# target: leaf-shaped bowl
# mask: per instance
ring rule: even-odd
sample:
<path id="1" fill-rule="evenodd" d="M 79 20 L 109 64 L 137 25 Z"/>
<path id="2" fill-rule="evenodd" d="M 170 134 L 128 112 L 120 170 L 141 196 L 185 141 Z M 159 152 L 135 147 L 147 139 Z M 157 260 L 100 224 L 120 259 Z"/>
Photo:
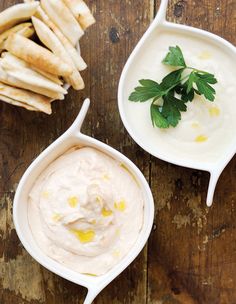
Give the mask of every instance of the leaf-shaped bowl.
<path id="1" fill-rule="evenodd" d="M 38 157 L 28 168 L 20 181 L 14 198 L 13 215 L 16 231 L 23 245 L 32 257 L 47 269 L 70 281 L 88 288 L 88 294 L 85 300 L 84 304 L 90 304 L 98 294 L 102 290 L 132 262 L 143 248 L 149 236 L 153 224 L 154 212 L 154 204 L 152 194 L 148 184 L 142 173 L 129 159 L 119 152 L 107 145 L 99 141 L 81 133 L 81 127 L 89 107 L 90 102 L 87 98 L 84 103 L 82 108 L 78 116 L 72 126 L 58 139 L 45 150 Z M 117 265 L 104 275 L 95 277 L 78 273 L 66 267 L 45 255 L 36 243 L 34 239 L 29 225 L 27 212 L 28 198 L 29 192 L 38 176 L 43 172 L 48 165 L 69 149 L 75 146 L 83 146 L 95 148 L 111 157 L 124 165 L 136 179 L 142 192 L 144 201 L 144 214 L 143 225 L 138 238 L 128 255 L 123 258 Z"/>
<path id="2" fill-rule="evenodd" d="M 191 168 L 203 170 L 210 172 L 210 179 L 207 198 L 207 205 L 211 206 L 216 185 L 219 177 L 221 173 L 230 160 L 234 156 L 236 149 L 236 139 L 235 132 L 236 124 L 233 113 L 235 108 L 233 104 L 236 95 L 235 88 L 235 75 L 236 49 L 232 44 L 220 37 L 206 31 L 183 25 L 171 23 L 166 20 L 166 13 L 168 0 L 162 0 L 160 8 L 154 20 L 131 54 L 124 68 L 120 79 L 118 93 L 118 103 L 120 115 L 126 129 L 133 139 L 137 143 L 145 150 L 156 157 L 168 162 L 178 165 Z M 163 76 L 166 75 L 166 69 L 161 62 L 164 57 L 160 57 L 156 54 L 159 49 L 163 50 L 162 55 L 166 54 L 169 46 L 181 45 L 183 42 L 185 46 L 186 59 L 191 56 L 191 51 L 195 55 L 203 45 L 212 52 L 218 54 L 217 61 L 220 61 L 221 66 L 227 74 L 232 76 L 227 79 L 229 85 L 227 86 L 224 73 L 219 77 L 218 82 L 221 82 L 227 95 L 222 105 L 227 111 L 222 119 L 215 121 L 209 128 L 217 127 L 217 122 L 226 124 L 221 129 L 221 133 L 214 132 L 214 143 L 209 151 L 208 143 L 193 146 L 192 150 L 189 149 L 188 142 L 184 143 L 183 137 L 177 138 L 173 132 L 173 129 L 161 130 L 152 127 L 149 107 L 150 103 L 135 103 L 128 101 L 130 94 L 138 83 L 138 79 L 152 79 L 158 81 L 156 75 L 159 71 Z M 175 147 L 170 144 L 167 146 L 167 137 L 161 137 L 161 132 L 173 137 L 171 142 L 175 142 Z M 189 127 L 189 125 L 184 125 L 183 119 L 179 124 L 178 128 L 185 128 L 184 133 Z M 195 114 L 188 111 L 190 116 Z M 230 98 L 230 106 L 227 104 Z M 207 57 L 209 54 L 202 55 Z M 201 106 L 200 111 L 204 108 Z M 217 87 L 219 91 L 223 91 Z"/>

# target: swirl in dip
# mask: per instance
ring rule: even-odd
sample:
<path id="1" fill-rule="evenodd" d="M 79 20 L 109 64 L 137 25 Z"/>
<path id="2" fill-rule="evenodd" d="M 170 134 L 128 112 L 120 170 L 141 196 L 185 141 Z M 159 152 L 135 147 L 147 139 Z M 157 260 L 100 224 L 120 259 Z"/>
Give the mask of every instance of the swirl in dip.
<path id="1" fill-rule="evenodd" d="M 77 272 L 95 275 L 101 275 L 105 273 L 120 261 L 129 251 L 136 241 L 143 224 L 143 199 L 141 191 L 135 179 L 125 166 L 106 155 L 93 148 L 86 147 L 82 148 L 72 148 L 49 165 L 36 181 L 29 195 L 28 210 L 28 219 L 34 237 L 38 245 L 46 255 Z"/>

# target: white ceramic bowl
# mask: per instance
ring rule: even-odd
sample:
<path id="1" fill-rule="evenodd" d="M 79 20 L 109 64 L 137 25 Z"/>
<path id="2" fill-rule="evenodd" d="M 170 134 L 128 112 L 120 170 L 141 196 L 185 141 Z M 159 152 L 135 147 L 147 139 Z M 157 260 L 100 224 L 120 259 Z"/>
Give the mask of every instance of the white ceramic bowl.
<path id="1" fill-rule="evenodd" d="M 202 37 L 207 41 L 211 41 L 212 44 L 219 46 L 234 56 L 236 55 L 236 49 L 232 44 L 220 37 L 206 31 L 183 25 L 171 23 L 166 20 L 166 13 L 168 2 L 168 0 L 162 0 L 160 8 L 157 15 L 152 23 L 131 54 L 124 68 L 120 79 L 118 93 L 118 103 L 120 115 L 124 125 L 130 135 L 138 145 L 151 154 L 165 161 L 178 165 L 191 168 L 208 171 L 211 175 L 208 190 L 207 201 L 207 205 L 211 206 L 216 185 L 219 177 L 225 167 L 234 155 L 236 151 L 236 136 L 235 139 L 218 161 L 214 163 L 209 163 L 197 161 L 193 161 L 184 157 L 177 157 L 173 152 L 171 156 L 166 156 L 166 153 L 161 153 L 158 148 L 163 142 L 159 142 L 155 147 L 148 142 L 148 138 L 143 138 L 133 127 L 128 118 L 125 105 L 128 101 L 128 96 L 130 93 L 128 86 L 129 86 L 129 73 L 142 61 L 142 57 L 145 52 L 145 49 L 149 49 L 149 43 L 151 39 L 155 39 L 156 30 L 160 28 L 171 32 L 172 33 L 180 33 L 183 35 L 190 35 L 196 39 Z"/>
<path id="2" fill-rule="evenodd" d="M 84 120 L 90 104 L 88 98 L 84 103 L 82 108 L 77 118 L 71 127 L 58 139 L 52 144 L 32 163 L 23 176 L 18 186 L 14 200 L 13 213 L 13 217 L 16 231 L 24 247 L 34 259 L 49 270 L 70 281 L 88 288 L 88 293 L 84 303 L 90 304 L 101 290 L 104 288 L 128 266 L 137 256 L 144 246 L 149 236 L 153 224 L 154 212 L 154 204 L 152 194 L 148 184 L 142 173 L 130 160 L 120 153 L 107 145 L 97 140 L 85 135 L 80 132 L 81 127 Z M 89 276 L 81 274 L 69 269 L 50 258 L 45 255 L 36 243 L 34 239 L 29 225 L 27 216 L 28 194 L 37 178 L 48 165 L 70 148 L 76 145 L 93 147 L 108 155 L 118 161 L 124 163 L 136 178 L 141 188 L 144 199 L 144 221 L 142 229 L 138 238 L 135 244 L 127 256 L 124 257 L 121 262 L 104 275 L 96 277 Z"/>

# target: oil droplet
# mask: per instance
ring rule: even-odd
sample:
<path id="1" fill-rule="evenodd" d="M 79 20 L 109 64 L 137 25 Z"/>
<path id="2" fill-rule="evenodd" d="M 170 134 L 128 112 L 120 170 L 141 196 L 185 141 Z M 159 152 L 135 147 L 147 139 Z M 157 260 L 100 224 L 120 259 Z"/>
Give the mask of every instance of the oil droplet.
<path id="1" fill-rule="evenodd" d="M 101 213 L 103 213 L 101 214 L 105 217 L 108 217 L 112 215 L 114 213 L 110 210 L 105 209 L 107 208 L 103 208 Z"/>
<path id="2" fill-rule="evenodd" d="M 103 180 L 108 181 L 110 180 L 110 178 L 108 174 L 104 174 L 103 176 Z"/>
<path id="3" fill-rule="evenodd" d="M 61 217 L 62 217 L 59 213 L 55 213 L 52 218 L 53 220 L 53 221 L 57 222 L 60 221 Z"/>
<path id="4" fill-rule="evenodd" d="M 48 199 L 50 194 L 49 193 L 48 191 L 44 191 L 43 193 L 42 191 L 42 197 L 46 199 Z"/>
<path id="5" fill-rule="evenodd" d="M 122 201 L 116 202 L 114 204 L 115 209 L 117 209 L 117 210 L 122 212 L 125 211 L 126 207 L 126 204 L 124 200 L 120 200 Z"/>
<path id="6" fill-rule="evenodd" d="M 206 60 L 210 59 L 211 57 L 212 59 L 212 54 L 208 51 L 204 51 L 199 55 L 199 59 Z"/>
<path id="7" fill-rule="evenodd" d="M 214 107 L 209 108 L 209 113 L 211 117 L 216 117 L 220 115 L 220 109 L 218 107 L 214 106 Z"/>
<path id="8" fill-rule="evenodd" d="M 78 198 L 76 196 L 72 196 L 68 198 L 68 202 L 71 208 L 76 208 L 78 205 Z"/>
<path id="9" fill-rule="evenodd" d="M 95 232 L 92 230 L 83 231 L 83 230 L 72 229 L 71 232 L 78 238 L 81 243 L 88 243 L 92 242 L 95 236 Z"/>
<path id="10" fill-rule="evenodd" d="M 197 123 L 192 123 L 192 128 L 198 128 L 199 126 L 199 124 Z"/>
<path id="11" fill-rule="evenodd" d="M 120 236 L 120 228 L 117 228 L 116 231 L 116 235 L 119 236 Z"/>
<path id="12" fill-rule="evenodd" d="M 112 254 L 114 257 L 119 258 L 120 256 L 120 251 L 117 249 L 113 251 Z"/>
<path id="13" fill-rule="evenodd" d="M 207 141 L 209 139 L 207 137 L 203 135 L 200 135 L 195 138 L 195 142 L 198 142 L 199 143 Z"/>
<path id="14" fill-rule="evenodd" d="M 97 275 L 90 273 L 82 273 L 85 275 L 89 276 L 96 277 Z"/>
<path id="15" fill-rule="evenodd" d="M 96 202 L 100 204 L 102 204 L 102 198 L 100 196 L 96 196 Z"/>
<path id="16" fill-rule="evenodd" d="M 98 222 L 96 220 L 92 220 L 91 223 L 93 225 L 94 225 Z"/>

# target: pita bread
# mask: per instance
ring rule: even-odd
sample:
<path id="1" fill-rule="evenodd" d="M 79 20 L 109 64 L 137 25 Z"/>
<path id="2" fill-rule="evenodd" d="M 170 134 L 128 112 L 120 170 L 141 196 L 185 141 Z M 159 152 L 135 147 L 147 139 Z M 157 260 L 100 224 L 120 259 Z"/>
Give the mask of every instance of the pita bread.
<path id="1" fill-rule="evenodd" d="M 9 52 L 18 57 L 31 64 L 37 68 L 41 70 L 45 71 L 54 75 L 67 76 L 72 75 L 73 70 L 70 66 L 63 61 L 45 48 L 30 40 L 17 34 L 13 34 L 8 37 L 5 43 L 5 47 Z"/>
<path id="2" fill-rule="evenodd" d="M 54 32 L 61 42 L 72 59 L 76 67 L 79 71 L 85 70 L 87 67 L 87 66 L 83 59 L 78 51 L 64 35 L 54 23 L 53 23 L 42 9 L 40 6 L 37 10 L 36 15 L 39 19 L 43 21 L 47 26 L 51 28 L 53 32 Z"/>
<path id="3" fill-rule="evenodd" d="M 50 19 L 44 11 L 41 6 L 39 6 L 36 11 L 35 16 L 36 17 L 45 23 L 55 34 L 61 42 L 69 55 L 72 59 L 76 67 L 79 71 L 85 70 L 88 67 L 78 51 L 64 35 L 60 30 Z M 27 3 L 31 2 L 35 2 L 35 0 L 25 0 L 23 1 Z"/>
<path id="4" fill-rule="evenodd" d="M 1 65 L 6 72 L 12 72 L 21 73 L 22 77 L 22 81 L 23 80 L 34 86 L 38 86 L 47 90 L 59 93 L 66 94 L 67 94 L 67 91 L 62 87 L 56 84 L 50 80 L 46 78 L 37 72 L 27 67 L 21 67 L 14 65 L 14 63 L 10 61 L 5 58 L 4 57 L 1 61 Z"/>
<path id="5" fill-rule="evenodd" d="M 12 87 L 2 83 L 0 83 L 0 99 L 8 103 L 34 111 L 39 111 L 43 112 L 47 114 L 52 114 L 50 99 L 47 98 L 41 95 L 35 94 L 26 90 L 24 90 Z"/>
<path id="6" fill-rule="evenodd" d="M 62 85 L 63 83 L 58 77 L 49 73 L 43 71 L 34 67 L 26 62 L 20 59 L 12 54 L 8 52 L 4 52 L 3 54 L 2 52 L 2 58 L 8 62 L 13 64 L 18 67 L 21 67 L 31 69 L 37 72 L 48 79 L 59 85 Z"/>
<path id="7" fill-rule="evenodd" d="M 61 100 L 64 99 L 64 95 L 61 93 L 55 92 L 43 87 L 35 81 L 36 77 L 31 77 L 33 76 L 26 73 L 24 73 L 21 68 L 21 71 L 9 70 L 6 71 L 2 66 L 1 62 L 0 69 L 0 81 L 8 85 L 27 90 L 46 96 L 53 99 L 57 99 Z"/>
<path id="8" fill-rule="evenodd" d="M 31 23 L 27 23 L 31 26 L 27 27 L 23 27 L 16 32 L 18 34 L 27 38 L 29 38 L 33 36 L 35 32 L 35 31 L 32 24 Z M 18 25 L 11 29 L 1 34 L 4 35 L 4 36 L 0 37 L 1 41 L 2 40 L 4 41 L 0 42 L 0 54 L 5 48 L 5 41 L 11 33 L 15 31 L 11 31 L 16 27 L 20 27 L 19 28 L 21 27 L 19 26 Z M 6 35 L 7 35 L 8 35 L 7 38 Z M 24 24 L 19 24 L 22 25 Z"/>
<path id="9" fill-rule="evenodd" d="M 63 0 L 63 1 L 68 8 L 69 8 L 76 19 L 84 30 L 96 22 L 89 8 L 84 1 L 80 0 Z"/>
<path id="10" fill-rule="evenodd" d="M 38 111 L 37 109 L 30 106 L 27 106 L 29 105 L 23 103 L 10 98 L 0 94 L 0 101 L 2 101 L 12 105 L 24 108 L 30 111 Z"/>
<path id="11" fill-rule="evenodd" d="M 46 24 L 56 35 L 57 36 L 72 59 L 76 67 L 79 71 L 83 71 L 88 67 L 78 51 L 70 42 L 64 35 L 60 30 L 50 19 L 44 11 L 41 6 L 39 6 L 36 11 L 35 16 Z M 25 0 L 23 1 L 27 3 L 31 2 L 35 2 L 35 0 Z"/>
<path id="12" fill-rule="evenodd" d="M 23 30 L 31 28 L 30 29 L 32 30 L 33 28 L 32 23 L 28 22 L 26 23 L 24 23 L 17 25 L 6 31 L 1 34 L 0 35 L 0 43 L 4 42 L 12 33 L 19 33 L 21 34 Z"/>
<path id="13" fill-rule="evenodd" d="M 32 17 L 32 21 L 35 28 L 37 34 L 42 43 L 48 48 L 56 55 L 60 58 L 64 60 L 67 64 L 71 66 L 73 70 L 73 73 L 69 76 L 64 79 L 68 82 L 68 83 L 72 85 L 73 88 L 77 90 L 85 88 L 84 87 L 84 83 L 82 78 L 80 74 L 77 70 L 72 60 L 61 43 L 60 41 L 55 34 L 51 31 L 47 25 L 46 25 L 36 17 Z"/>
<path id="14" fill-rule="evenodd" d="M 35 32 L 35 31 L 32 25 L 30 27 L 26 28 L 24 28 L 18 31 L 17 34 L 18 34 L 26 38 L 29 38 L 33 36 Z"/>
<path id="15" fill-rule="evenodd" d="M 74 47 L 78 41 L 82 36 L 84 34 L 83 30 L 71 12 L 65 4 L 60 0 L 41 0 L 41 6 L 52 21 L 62 32 L 68 39 L 72 44 Z"/>
<path id="16" fill-rule="evenodd" d="M 37 7 L 39 6 L 39 2 L 34 2 L 30 3 L 27 3 L 17 4 L 8 8 L 0 13 L 0 33 L 1 33 L 5 31 L 15 25 L 25 20 L 30 19 L 32 15 L 33 16 L 36 11 Z"/>

